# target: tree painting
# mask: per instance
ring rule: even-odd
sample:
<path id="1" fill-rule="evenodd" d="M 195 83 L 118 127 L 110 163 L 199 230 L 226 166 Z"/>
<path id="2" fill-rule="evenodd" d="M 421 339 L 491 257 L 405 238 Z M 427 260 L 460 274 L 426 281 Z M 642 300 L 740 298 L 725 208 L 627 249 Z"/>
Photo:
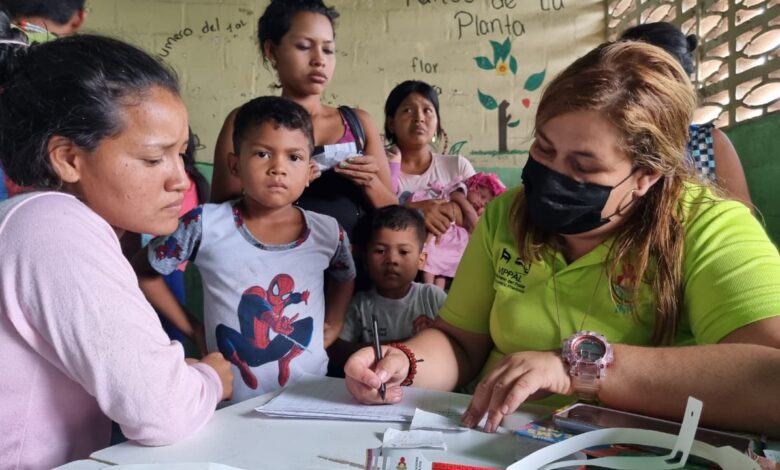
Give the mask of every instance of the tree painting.
<path id="1" fill-rule="evenodd" d="M 501 43 L 490 40 L 493 51 L 493 59 L 483 56 L 473 57 L 479 69 L 493 71 L 500 76 L 506 76 L 510 72 L 513 77 L 517 75 L 518 69 L 518 61 L 511 53 L 511 43 L 508 37 Z M 507 112 L 510 104 L 506 99 L 502 99 L 500 103 L 492 96 L 478 89 L 478 98 L 482 106 L 488 110 L 498 109 L 498 152 L 507 152 L 507 128 L 514 128 L 520 125 L 520 119 L 512 121 L 512 115 Z M 546 69 L 528 76 L 523 87 L 528 93 L 537 89 L 543 84 Z M 520 101 L 525 108 L 530 108 L 530 98 L 525 97 Z"/>

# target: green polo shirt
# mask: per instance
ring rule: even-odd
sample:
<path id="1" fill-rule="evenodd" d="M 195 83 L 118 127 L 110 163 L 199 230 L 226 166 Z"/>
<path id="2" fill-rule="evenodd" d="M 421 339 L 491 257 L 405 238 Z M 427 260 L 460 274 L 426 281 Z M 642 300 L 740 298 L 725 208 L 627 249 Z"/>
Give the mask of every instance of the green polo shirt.
<path id="1" fill-rule="evenodd" d="M 562 340 L 581 329 L 600 332 L 612 343 L 649 345 L 653 332 L 655 305 L 651 286 L 642 283 L 637 321 L 625 304 L 612 299 L 604 265 L 612 240 L 608 240 L 568 265 L 561 253 L 551 254 L 540 262 L 531 263 L 519 259 L 510 227 L 511 206 L 520 188 L 506 192 L 487 207 L 476 228 L 462 259 L 448 297 L 439 314 L 447 322 L 466 331 L 490 335 L 495 345 L 481 373 L 491 369 L 505 354 L 521 351 L 553 350 L 561 347 Z M 780 255 L 759 223 L 745 206 L 737 202 L 718 199 L 707 189 L 697 186 L 687 186 L 681 202 L 685 214 L 684 283 L 684 309 L 675 345 L 716 343 L 731 332 L 747 324 L 780 314 Z M 611 280 L 619 287 L 634 275 L 632 266 L 622 266 L 617 277 Z"/>

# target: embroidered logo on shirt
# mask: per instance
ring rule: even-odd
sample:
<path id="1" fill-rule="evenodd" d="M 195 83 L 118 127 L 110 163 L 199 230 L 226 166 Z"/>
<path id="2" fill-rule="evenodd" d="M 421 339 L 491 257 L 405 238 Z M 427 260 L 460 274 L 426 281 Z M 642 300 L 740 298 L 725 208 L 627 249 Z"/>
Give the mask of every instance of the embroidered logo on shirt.
<path id="1" fill-rule="evenodd" d="M 501 262 L 497 268 L 495 281 L 500 285 L 524 294 L 526 287 L 523 278 L 529 274 L 531 268 L 531 264 L 526 262 L 518 257 L 513 257 L 507 249 L 503 247 L 500 258 Z"/>

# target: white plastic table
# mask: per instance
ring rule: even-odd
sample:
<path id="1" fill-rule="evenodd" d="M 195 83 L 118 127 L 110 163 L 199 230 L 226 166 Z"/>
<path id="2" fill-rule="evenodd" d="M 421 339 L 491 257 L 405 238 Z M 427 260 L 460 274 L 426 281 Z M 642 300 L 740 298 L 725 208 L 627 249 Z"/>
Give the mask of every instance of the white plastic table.
<path id="1" fill-rule="evenodd" d="M 163 447 L 145 447 L 128 441 L 96 452 L 90 458 L 110 464 L 209 462 L 220 463 L 246 469 L 264 468 L 277 470 L 294 469 L 364 469 L 366 449 L 379 447 L 385 430 L 389 427 L 408 430 L 408 425 L 394 423 L 318 420 L 278 419 L 267 418 L 254 411 L 256 407 L 266 402 L 271 396 L 265 395 L 219 410 L 208 424 L 193 436 L 175 445 Z M 430 459 L 437 461 L 498 467 L 503 468 L 544 445 L 528 439 L 521 439 L 511 434 L 488 434 L 474 429 L 460 433 L 448 433 L 444 435 L 448 446 L 448 451 L 425 450 L 424 454 Z M 508 427 L 513 426 L 509 418 Z"/>
<path id="2" fill-rule="evenodd" d="M 107 464 L 93 460 L 77 460 L 58 467 L 52 470 L 102 470 L 106 468 L 111 467 Z"/>

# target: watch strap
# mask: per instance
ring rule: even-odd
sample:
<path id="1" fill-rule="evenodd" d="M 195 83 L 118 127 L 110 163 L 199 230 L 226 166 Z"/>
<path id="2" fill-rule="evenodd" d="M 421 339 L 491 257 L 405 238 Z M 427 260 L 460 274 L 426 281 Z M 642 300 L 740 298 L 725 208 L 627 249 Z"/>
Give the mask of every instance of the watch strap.
<path id="1" fill-rule="evenodd" d="M 598 394 L 600 387 L 601 370 L 597 364 L 578 363 L 570 373 L 572 383 L 572 387 L 575 393 L 580 400 L 592 402 L 598 401 Z"/>
<path id="2" fill-rule="evenodd" d="M 595 377 L 589 377 L 587 378 L 575 375 L 571 377 L 572 383 L 572 387 L 579 400 L 594 402 L 598 401 L 598 394 L 600 387 L 599 379 Z"/>

